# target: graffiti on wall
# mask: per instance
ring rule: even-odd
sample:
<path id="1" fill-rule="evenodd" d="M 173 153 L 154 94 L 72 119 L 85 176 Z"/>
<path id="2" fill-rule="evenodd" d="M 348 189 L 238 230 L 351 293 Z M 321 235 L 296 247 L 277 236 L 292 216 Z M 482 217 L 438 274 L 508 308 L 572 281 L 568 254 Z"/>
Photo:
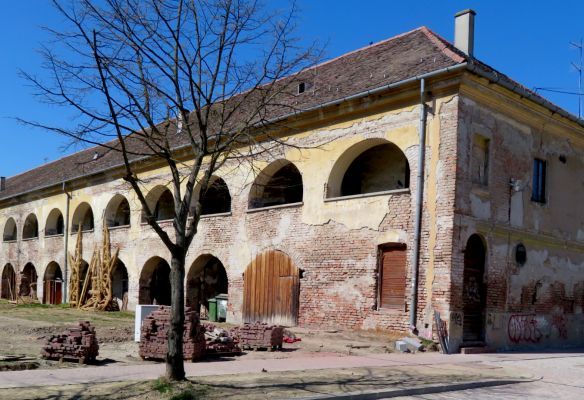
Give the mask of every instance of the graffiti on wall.
<path id="1" fill-rule="evenodd" d="M 558 337 L 561 339 L 567 339 L 568 337 L 567 320 L 565 316 L 566 315 L 553 315 L 552 317 L 552 321 L 551 323 L 552 327 L 556 329 L 558 333 Z"/>
<path id="2" fill-rule="evenodd" d="M 535 317 L 535 314 L 515 314 L 510 316 L 508 324 L 508 337 L 511 342 L 515 344 L 522 343 L 537 343 L 541 340 L 542 334 L 538 326 L 538 322 Z"/>

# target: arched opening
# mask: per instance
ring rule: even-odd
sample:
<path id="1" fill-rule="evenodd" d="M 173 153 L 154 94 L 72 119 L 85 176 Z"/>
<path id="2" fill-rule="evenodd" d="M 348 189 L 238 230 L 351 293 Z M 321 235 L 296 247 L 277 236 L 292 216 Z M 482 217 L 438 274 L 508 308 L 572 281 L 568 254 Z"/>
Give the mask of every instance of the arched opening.
<path id="1" fill-rule="evenodd" d="M 335 163 L 327 184 L 327 198 L 382 192 L 408 188 L 410 183 L 410 173 L 409 164 L 405 155 L 398 146 L 383 139 L 370 139 L 358 143 L 349 148 Z"/>
<path id="2" fill-rule="evenodd" d="M 64 219 L 62 214 L 60 210 L 55 208 L 50 212 L 46 222 L 45 231 L 45 236 L 63 235 L 64 231 Z"/>
<path id="3" fill-rule="evenodd" d="M 201 215 L 206 215 L 222 213 L 226 213 L 231 211 L 231 198 L 226 182 L 221 178 L 216 178 L 212 180 L 205 193 L 200 194 L 201 210 Z"/>
<path id="4" fill-rule="evenodd" d="M 196 312 L 201 312 L 202 317 L 208 316 L 209 304 L 209 299 L 215 298 L 218 295 L 228 293 L 228 280 L 225 268 L 219 259 L 211 255 L 202 255 L 193 263 L 187 274 L 186 301 L 187 306 L 194 308 Z"/>
<path id="5" fill-rule="evenodd" d="M 145 263 L 140 276 L 139 287 L 139 304 L 146 304 L 170 305 L 171 299 L 170 272 L 170 266 L 165 260 L 159 257 L 153 257 Z"/>
<path id="6" fill-rule="evenodd" d="M 163 186 L 157 186 L 149 192 L 146 197 L 146 201 L 156 221 L 161 221 L 170 220 L 175 217 L 174 198 L 170 190 Z M 146 214 L 143 210 L 142 215 L 142 222 L 146 222 Z"/>
<path id="7" fill-rule="evenodd" d="M 80 226 L 83 232 L 92 231 L 94 228 L 94 217 L 93 212 L 90 205 L 84 202 L 78 206 L 73 215 L 71 231 L 74 233 L 78 232 Z"/>
<path id="8" fill-rule="evenodd" d="M 303 202 L 303 188 L 302 177 L 296 166 L 287 160 L 277 160 L 264 169 L 256 178 L 251 188 L 248 206 L 250 209 Z"/>
<path id="9" fill-rule="evenodd" d="M 38 277 L 36 269 L 32 263 L 27 263 L 24 268 L 21 274 L 21 278 L 19 290 L 19 295 L 23 297 L 29 297 L 32 299 L 37 299 L 37 283 Z"/>
<path id="10" fill-rule="evenodd" d="M 468 239 L 464 254 L 463 295 L 463 342 L 468 343 L 484 341 L 486 310 L 486 288 L 484 283 L 484 279 L 486 255 L 486 247 L 482 238 L 478 234 L 474 234 Z"/>
<path id="11" fill-rule="evenodd" d="M 7 242 L 10 241 L 16 241 L 17 239 L 17 228 L 15 220 L 13 218 L 9 218 L 6 222 L 3 233 L 3 241 Z"/>
<path id="12" fill-rule="evenodd" d="M 245 271 L 244 278 L 243 321 L 248 322 L 262 321 L 271 324 L 277 324 L 287 326 L 297 325 L 298 316 L 300 285 L 300 271 L 285 253 L 275 250 L 271 250 L 258 255 L 248 266 Z"/>
<path id="13" fill-rule="evenodd" d="M 9 300 L 16 300 L 17 291 L 16 284 L 16 274 L 14 269 L 11 264 L 6 264 L 3 269 L 2 273 L 1 284 L 1 298 Z"/>
<path id="14" fill-rule="evenodd" d="M 25 220 L 25 222 L 23 228 L 23 240 L 28 239 L 38 238 L 38 222 L 37 218 L 35 214 L 29 214 Z"/>
<path id="15" fill-rule="evenodd" d="M 127 309 L 129 283 L 127 270 L 124 263 L 118 259 L 116 264 L 112 272 L 112 292 L 114 300 L 118 302 L 119 309 L 123 311 Z"/>
<path id="16" fill-rule="evenodd" d="M 44 286 L 43 297 L 43 304 L 61 304 L 63 299 L 62 297 L 63 279 L 61 269 L 58 263 L 54 262 L 50 262 L 47 268 L 44 275 L 43 282 Z"/>
<path id="17" fill-rule="evenodd" d="M 131 222 L 130 221 L 130 208 L 128 200 L 122 195 L 118 194 L 111 199 L 106 208 L 105 215 L 106 223 L 108 227 L 129 226 Z"/>

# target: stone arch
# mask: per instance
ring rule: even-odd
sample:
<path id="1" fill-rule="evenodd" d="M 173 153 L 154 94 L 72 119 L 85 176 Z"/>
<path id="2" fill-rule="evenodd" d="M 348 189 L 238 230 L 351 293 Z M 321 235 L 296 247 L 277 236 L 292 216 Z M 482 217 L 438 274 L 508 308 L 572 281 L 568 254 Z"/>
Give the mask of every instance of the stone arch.
<path id="1" fill-rule="evenodd" d="M 62 235 L 64 234 L 64 220 L 63 215 L 58 208 L 54 208 L 49 214 L 45 226 L 45 236 L 49 236 Z"/>
<path id="2" fill-rule="evenodd" d="M 227 184 L 222 178 L 216 176 L 212 176 L 206 192 L 201 194 L 200 191 L 200 185 L 196 188 L 193 198 L 199 200 L 201 204 L 201 215 L 209 215 L 213 214 L 226 213 L 231 211 L 231 196 Z"/>
<path id="3" fill-rule="evenodd" d="M 296 325 L 298 320 L 300 285 L 300 270 L 288 255 L 278 250 L 268 250 L 256 256 L 246 269 L 244 275 L 244 288 L 242 313 L 244 322 L 253 322 L 258 321 L 289 326 Z"/>
<path id="4" fill-rule="evenodd" d="M 201 305 L 204 309 L 208 311 L 208 301 L 220 294 L 228 294 L 228 279 L 225 267 L 221 261 L 216 257 L 210 254 L 205 254 L 198 257 L 191 266 L 187 274 L 186 291 L 186 305 L 199 310 Z"/>
<path id="5" fill-rule="evenodd" d="M 248 208 L 252 209 L 287 204 L 298 203 L 303 201 L 303 182 L 301 173 L 293 163 L 287 160 L 282 159 L 274 161 L 270 164 L 259 173 L 251 187 L 249 197 Z"/>
<path id="6" fill-rule="evenodd" d="M 43 279 L 43 304 L 61 304 L 63 300 L 62 296 L 63 286 L 63 278 L 61 268 L 57 262 L 52 261 L 48 265 L 45 271 Z"/>
<path id="7" fill-rule="evenodd" d="M 174 198 L 172 193 L 166 186 L 159 185 L 150 190 L 146 197 L 146 201 L 156 221 L 172 220 L 175 216 Z M 142 215 L 142 222 L 146 222 L 146 214 L 143 210 Z"/>
<path id="8" fill-rule="evenodd" d="M 38 238 L 39 234 L 38 220 L 35 214 L 31 212 L 26 218 L 23 227 L 22 240 Z"/>
<path id="9" fill-rule="evenodd" d="M 130 220 L 131 212 L 129 203 L 125 196 L 120 194 L 116 194 L 109 202 L 105 210 L 105 218 L 107 227 L 130 226 L 131 222 Z"/>
<path id="10" fill-rule="evenodd" d="M 38 275 L 35 266 L 30 262 L 25 265 L 25 267 L 21 273 L 19 291 L 19 295 L 25 297 L 29 297 L 33 299 L 37 299 L 37 287 Z"/>
<path id="11" fill-rule="evenodd" d="M 327 197 L 330 198 L 363 194 L 408 188 L 410 181 L 410 170 L 408 161 L 404 153 L 397 145 L 384 139 L 368 139 L 355 144 L 347 149 L 334 164 L 327 183 Z"/>
<path id="12" fill-rule="evenodd" d="M 477 234 L 473 234 L 468 238 L 464 252 L 463 294 L 463 343 L 484 342 L 485 338 L 486 308 L 486 287 L 484 278 L 486 263 L 486 255 L 487 251 L 486 242 L 483 237 Z"/>
<path id="13" fill-rule="evenodd" d="M 80 225 L 83 232 L 90 231 L 94 230 L 94 216 L 93 211 L 91 207 L 87 202 L 82 202 L 76 209 L 73 215 L 72 221 L 72 225 L 71 229 L 72 233 L 76 233 L 79 229 Z"/>
<path id="14" fill-rule="evenodd" d="M 11 300 L 16 300 L 17 293 L 16 282 L 16 273 L 14 268 L 11 263 L 7 263 L 2 270 L 0 292 L 0 297 L 4 299 Z"/>
<path id="15" fill-rule="evenodd" d="M 151 258 L 145 263 L 140 275 L 139 286 L 139 304 L 147 304 L 170 305 L 171 299 L 170 274 L 170 266 L 163 258 L 156 256 Z"/>
<path id="16" fill-rule="evenodd" d="M 122 310 L 122 304 L 127 304 L 128 298 L 127 300 L 129 289 L 129 279 L 127 269 L 124 263 L 118 258 L 117 262 L 112 271 L 112 293 L 115 301 L 117 301 L 119 306 L 120 310 Z"/>
<path id="17" fill-rule="evenodd" d="M 6 222 L 4 227 L 3 236 L 3 241 L 5 242 L 12 241 L 16 241 L 17 239 L 17 226 L 15 220 L 11 216 Z"/>

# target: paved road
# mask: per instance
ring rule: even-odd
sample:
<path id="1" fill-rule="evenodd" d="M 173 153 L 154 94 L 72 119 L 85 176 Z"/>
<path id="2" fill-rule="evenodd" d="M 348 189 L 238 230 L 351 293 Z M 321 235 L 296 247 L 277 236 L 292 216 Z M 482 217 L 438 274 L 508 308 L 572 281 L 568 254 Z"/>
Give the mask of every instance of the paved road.
<path id="1" fill-rule="evenodd" d="M 520 371 L 525 371 L 542 379 L 532 382 L 465 390 L 405 397 L 398 397 L 393 399 L 422 399 L 427 400 L 460 399 L 485 400 L 494 399 L 510 399 L 561 400 L 565 399 L 576 400 L 584 399 L 584 353 L 564 353 L 526 354 L 509 353 L 501 354 L 484 355 L 480 357 L 483 364 L 516 369 Z"/>

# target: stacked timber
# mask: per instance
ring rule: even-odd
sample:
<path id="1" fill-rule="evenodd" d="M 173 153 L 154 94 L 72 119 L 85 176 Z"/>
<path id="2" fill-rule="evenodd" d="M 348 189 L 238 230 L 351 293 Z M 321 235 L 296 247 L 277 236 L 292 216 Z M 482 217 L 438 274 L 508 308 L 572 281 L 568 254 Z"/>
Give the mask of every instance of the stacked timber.
<path id="1" fill-rule="evenodd" d="M 284 327 L 279 326 L 269 325 L 266 323 L 257 322 L 253 323 L 247 323 L 235 328 L 231 332 L 231 336 L 237 339 L 240 345 L 243 349 L 251 349 L 255 350 L 262 349 L 266 349 L 273 350 L 282 348 Z"/>
<path id="2" fill-rule="evenodd" d="M 142 323 L 141 332 L 141 337 L 139 347 L 139 354 L 142 359 L 164 360 L 168 350 L 168 334 L 171 322 L 171 308 L 168 306 L 160 306 L 159 308 L 147 316 Z M 190 308 L 188 306 L 185 310 L 185 317 L 183 339 L 183 349 L 184 359 L 195 361 L 199 359 L 204 355 L 205 349 L 205 344 L 204 327 L 200 326 L 199 315 Z"/>
<path id="3" fill-rule="evenodd" d="M 41 350 L 41 356 L 46 359 L 69 360 L 76 360 L 81 364 L 88 363 L 94 361 L 98 355 L 99 345 L 95 333 L 95 328 L 91 326 L 89 321 L 80 321 L 77 325 L 68 329 L 63 333 L 59 335 L 53 335 L 49 337 Z"/>
<path id="4" fill-rule="evenodd" d="M 210 323 L 204 323 L 203 326 L 205 328 L 206 350 L 206 354 L 223 355 L 233 355 L 240 354 L 241 350 L 236 340 L 231 336 L 230 332 L 224 329 L 216 327 L 216 326 Z"/>

